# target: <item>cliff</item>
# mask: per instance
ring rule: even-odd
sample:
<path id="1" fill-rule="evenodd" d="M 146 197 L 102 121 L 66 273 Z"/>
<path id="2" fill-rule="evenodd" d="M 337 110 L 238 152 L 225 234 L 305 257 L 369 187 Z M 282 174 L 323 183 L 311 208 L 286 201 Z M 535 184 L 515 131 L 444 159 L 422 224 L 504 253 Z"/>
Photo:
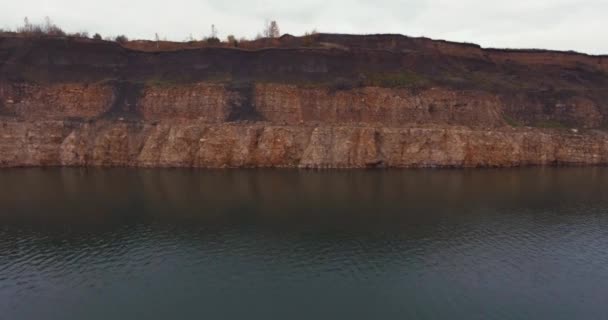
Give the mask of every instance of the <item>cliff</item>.
<path id="1" fill-rule="evenodd" d="M 211 47 L 164 51 L 138 50 L 109 42 L 63 38 L 0 37 L 0 167 L 31 166 L 131 166 L 154 167 L 292 167 L 315 168 L 413 167 L 474 167 L 538 165 L 583 165 L 608 164 L 608 58 L 567 52 L 484 49 L 478 46 L 394 35 L 361 36 L 321 34 L 307 37 L 286 36 L 271 41 L 271 47 L 254 49 Z"/>

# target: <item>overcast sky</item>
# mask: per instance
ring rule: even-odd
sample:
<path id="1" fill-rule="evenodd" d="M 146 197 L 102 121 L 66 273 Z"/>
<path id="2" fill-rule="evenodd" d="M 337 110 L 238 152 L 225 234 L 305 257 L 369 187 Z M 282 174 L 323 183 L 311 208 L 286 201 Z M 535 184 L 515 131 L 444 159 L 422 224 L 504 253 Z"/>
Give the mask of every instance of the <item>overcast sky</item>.
<path id="1" fill-rule="evenodd" d="M 278 0 L 249 1 L 245 0 L 173 0 L 167 1 L 144 0 L 0 0 L 0 28 L 13 28 L 22 24 L 25 15 L 33 22 L 41 22 L 46 15 L 66 31 L 73 32 L 79 31 L 100 32 L 103 36 L 125 34 L 131 38 L 153 39 L 155 33 L 170 40 L 186 40 L 191 34 L 195 39 L 210 34 L 211 24 L 216 25 L 222 38 L 229 34 L 252 37 L 261 31 L 266 20 L 276 20 L 282 32 L 297 35 L 316 28 L 319 32 L 348 33 L 399 33 L 412 36 L 425 36 L 433 38 L 478 43 L 485 47 L 540 48 L 576 51 L 599 54 L 608 54 L 608 0 L 514 0 L 504 1 L 482 0 L 314 0 L 310 1 Z"/>

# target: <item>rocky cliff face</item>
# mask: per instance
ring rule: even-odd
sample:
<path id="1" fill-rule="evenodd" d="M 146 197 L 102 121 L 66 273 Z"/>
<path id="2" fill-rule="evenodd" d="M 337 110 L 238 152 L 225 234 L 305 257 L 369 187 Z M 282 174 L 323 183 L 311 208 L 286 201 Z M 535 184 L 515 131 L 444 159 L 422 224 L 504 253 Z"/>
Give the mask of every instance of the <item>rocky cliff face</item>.
<path id="1" fill-rule="evenodd" d="M 150 167 L 204 167 L 208 168 L 247 167 L 353 168 L 388 167 L 506 167 L 528 165 L 591 165 L 608 163 L 608 135 L 602 132 L 584 134 L 562 133 L 537 129 L 476 129 L 454 126 L 404 127 L 348 126 L 282 126 L 258 123 L 246 124 L 210 124 L 194 120 L 187 120 L 176 123 L 134 123 L 104 120 L 90 123 L 59 121 L 39 121 L 33 122 L 3 121 L 0 126 L 0 166 L 127 166 Z"/>
<path id="2" fill-rule="evenodd" d="M 495 52 L 472 46 L 403 38 L 334 38 L 328 35 L 320 40 L 335 42 L 331 49 L 282 48 L 252 51 L 229 49 L 204 49 L 159 53 L 131 51 L 105 42 L 83 43 L 60 39 L 24 39 L 0 38 L 0 167 L 31 166 L 127 166 L 150 167 L 289 167 L 312 168 L 425 167 L 504 167 L 528 165 L 587 165 L 608 164 L 608 134 L 604 129 L 608 123 L 608 79 L 603 58 L 565 53 L 529 52 Z M 298 37 L 284 41 L 297 43 Z"/>
<path id="3" fill-rule="evenodd" d="M 406 89 L 395 89 L 372 87 L 341 91 L 336 91 L 317 89 L 304 89 L 293 86 L 268 84 L 255 86 L 254 102 L 255 108 L 262 118 L 275 123 L 294 124 L 308 123 L 341 124 L 363 123 L 394 127 L 410 124 L 456 124 L 472 126 L 493 127 L 502 125 L 501 102 L 497 97 L 483 92 L 446 90 L 442 88 L 433 88 L 414 92 Z"/>

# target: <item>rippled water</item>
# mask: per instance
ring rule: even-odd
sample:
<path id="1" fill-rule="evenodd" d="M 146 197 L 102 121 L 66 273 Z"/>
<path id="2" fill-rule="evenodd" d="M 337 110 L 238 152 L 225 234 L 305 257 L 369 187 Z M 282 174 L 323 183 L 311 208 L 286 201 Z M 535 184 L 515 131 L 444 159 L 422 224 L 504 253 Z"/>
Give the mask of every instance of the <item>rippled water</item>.
<path id="1" fill-rule="evenodd" d="M 512 169 L 508 170 L 302 171 L 248 171 L 25 169 L 0 171 L 0 319 L 461 319 L 606 319 L 608 310 L 608 168 Z"/>

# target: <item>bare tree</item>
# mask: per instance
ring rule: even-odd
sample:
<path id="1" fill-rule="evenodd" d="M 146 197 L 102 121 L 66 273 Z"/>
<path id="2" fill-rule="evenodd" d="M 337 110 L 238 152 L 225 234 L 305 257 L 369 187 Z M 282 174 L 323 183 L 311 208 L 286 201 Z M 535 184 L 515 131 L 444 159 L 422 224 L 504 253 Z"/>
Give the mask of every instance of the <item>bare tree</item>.
<path id="1" fill-rule="evenodd" d="M 280 37 L 280 30 L 278 25 L 276 21 L 272 21 L 270 27 L 270 33 L 272 38 L 276 38 Z"/>
<path id="2" fill-rule="evenodd" d="M 24 17 L 24 26 L 18 28 L 16 32 L 23 33 L 33 35 L 40 35 L 61 36 L 65 36 L 66 34 L 62 29 L 53 23 L 49 17 L 45 17 L 45 22 L 42 24 L 33 24 L 29 21 L 28 17 Z"/>
<path id="3" fill-rule="evenodd" d="M 214 24 L 212 24 L 211 27 L 211 33 L 210 38 L 218 38 L 218 31 Z"/>
<path id="4" fill-rule="evenodd" d="M 42 30 L 45 34 L 53 36 L 64 36 L 65 32 L 59 27 L 53 23 L 49 17 L 47 16 L 45 19 L 44 26 L 43 24 Z M 86 33 L 84 32 L 80 32 L 79 35 L 83 35 Z M 88 37 L 88 33 L 87 32 L 86 37 Z"/>
<path id="5" fill-rule="evenodd" d="M 18 29 L 19 32 L 31 32 L 33 27 L 29 20 L 30 19 L 26 16 L 24 19 L 24 23 L 23 27 L 19 28 Z"/>
<path id="6" fill-rule="evenodd" d="M 38 25 L 31 24 L 28 17 L 24 17 L 24 25 L 21 27 L 17 28 L 17 32 L 27 34 L 42 34 L 42 28 Z"/>
<path id="7" fill-rule="evenodd" d="M 263 36 L 267 38 L 276 38 L 280 37 L 280 30 L 278 25 L 276 21 L 272 20 L 274 21 L 268 22 L 267 22 L 265 27 L 264 29 Z"/>

